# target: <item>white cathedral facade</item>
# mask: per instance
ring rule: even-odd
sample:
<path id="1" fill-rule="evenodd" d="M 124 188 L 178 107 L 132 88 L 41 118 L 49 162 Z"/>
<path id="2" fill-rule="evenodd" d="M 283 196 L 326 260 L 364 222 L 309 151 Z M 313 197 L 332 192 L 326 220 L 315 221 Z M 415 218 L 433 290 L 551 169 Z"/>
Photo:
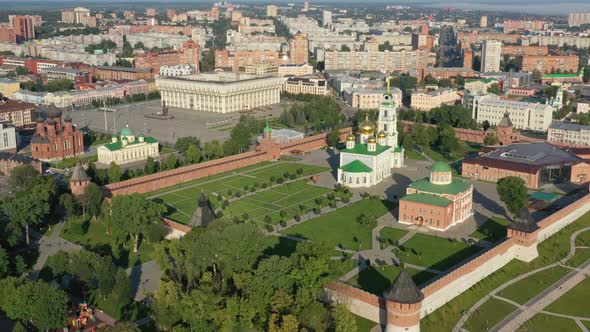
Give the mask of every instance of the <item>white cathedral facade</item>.
<path id="1" fill-rule="evenodd" d="M 339 183 L 351 187 L 371 187 L 392 175 L 392 168 L 399 168 L 403 166 L 404 156 L 404 149 L 398 146 L 397 117 L 397 108 L 388 87 L 387 93 L 383 94 L 376 126 L 367 119 L 358 126 L 358 138 L 351 134 L 347 138 L 346 149 L 340 151 L 340 162 L 337 174 Z"/>

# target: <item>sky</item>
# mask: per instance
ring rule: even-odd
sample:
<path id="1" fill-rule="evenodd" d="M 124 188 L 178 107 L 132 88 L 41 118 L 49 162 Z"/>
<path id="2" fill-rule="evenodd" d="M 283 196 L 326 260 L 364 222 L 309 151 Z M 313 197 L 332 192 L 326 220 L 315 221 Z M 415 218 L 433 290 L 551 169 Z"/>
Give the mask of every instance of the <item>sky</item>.
<path id="1" fill-rule="evenodd" d="M 570 12 L 579 11 L 585 11 L 590 12 L 590 0 L 568 0 L 564 1 L 556 0 L 458 0 L 405 0 L 401 1 L 395 0 L 369 0 L 368 2 L 388 4 L 389 5 L 411 5 L 429 7 L 452 7 L 462 9 L 475 9 L 505 11 L 526 14 L 535 13 L 533 14 L 566 15 Z M 13 0 L 0 0 L 0 3 L 8 4 L 12 4 L 19 7 L 29 4 L 28 9 L 36 3 L 43 7 L 53 6 L 58 7 L 71 6 L 72 3 L 83 5 L 84 4 L 99 4 L 116 3 L 119 5 L 123 3 L 129 3 L 138 4 L 157 3 L 161 4 L 170 3 L 190 3 L 197 4 L 212 3 L 216 1 L 196 0 L 162 0 L 158 1 L 152 0 L 123 0 L 63 0 L 59 1 L 51 0 L 20 0 L 16 2 Z M 238 3 L 275 3 L 279 4 L 288 2 L 303 3 L 303 0 L 242 0 L 238 1 L 227 1 Z M 316 4 L 323 4 L 336 3 L 340 5 L 351 4 L 358 4 L 358 0 L 320 0 Z M 313 4 L 315 0 L 309 0 Z"/>

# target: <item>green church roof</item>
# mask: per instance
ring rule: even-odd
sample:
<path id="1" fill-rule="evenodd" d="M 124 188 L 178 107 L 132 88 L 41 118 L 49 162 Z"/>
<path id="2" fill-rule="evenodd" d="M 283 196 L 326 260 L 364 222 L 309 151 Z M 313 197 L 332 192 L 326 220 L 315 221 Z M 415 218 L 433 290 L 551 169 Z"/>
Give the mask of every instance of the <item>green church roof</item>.
<path id="1" fill-rule="evenodd" d="M 345 153 L 358 154 L 375 156 L 380 154 L 388 150 L 390 147 L 388 146 L 376 144 L 376 150 L 374 151 L 369 151 L 368 148 L 367 144 L 362 144 L 356 143 L 353 149 L 345 149 L 341 150 L 341 153 Z"/>
<path id="2" fill-rule="evenodd" d="M 264 133 L 271 133 L 272 130 L 270 126 L 269 127 L 268 119 L 266 122 L 266 125 L 264 129 Z"/>
<path id="3" fill-rule="evenodd" d="M 471 186 L 463 180 L 455 177 L 453 177 L 452 182 L 447 185 L 440 185 L 434 184 L 430 182 L 429 178 L 425 178 L 418 180 L 411 184 L 407 187 L 423 192 L 439 194 L 448 194 L 455 195 L 465 191 Z"/>
<path id="4" fill-rule="evenodd" d="M 443 207 L 446 207 L 452 203 L 452 201 L 443 197 L 437 195 L 431 194 L 418 193 L 416 194 L 409 194 L 404 196 L 399 200 L 421 203 Z"/>
<path id="5" fill-rule="evenodd" d="M 440 161 L 438 162 L 437 162 L 433 165 L 431 170 L 434 172 L 448 172 L 452 171 L 450 166 L 446 163 Z"/>
<path id="6" fill-rule="evenodd" d="M 128 127 L 124 127 L 121 131 L 121 136 L 131 136 L 135 135 L 133 130 L 132 129 Z"/>
<path id="7" fill-rule="evenodd" d="M 122 141 L 118 141 L 114 143 L 108 143 L 104 145 L 108 150 L 113 151 L 119 150 L 123 148 Z M 158 143 L 158 142 L 155 138 L 148 136 L 144 138 L 144 142 L 147 143 Z M 127 144 L 127 146 L 130 146 L 141 143 L 137 140 Z"/>
<path id="8" fill-rule="evenodd" d="M 340 167 L 341 170 L 345 172 L 354 173 L 368 173 L 373 171 L 372 168 L 371 168 L 360 161 L 359 160 L 355 160 L 345 165 Z"/>

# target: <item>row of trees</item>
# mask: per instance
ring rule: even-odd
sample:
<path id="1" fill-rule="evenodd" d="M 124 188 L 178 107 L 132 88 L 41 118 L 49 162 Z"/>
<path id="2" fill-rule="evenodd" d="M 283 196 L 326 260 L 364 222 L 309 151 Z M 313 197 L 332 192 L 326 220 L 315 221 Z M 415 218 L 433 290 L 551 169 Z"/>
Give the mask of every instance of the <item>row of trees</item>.
<path id="1" fill-rule="evenodd" d="M 337 331 L 356 331 L 355 319 L 344 307 L 331 310 L 317 300 L 325 283 L 334 277 L 331 273 L 328 247 L 318 243 L 301 242 L 289 257 L 269 256 L 266 238 L 253 224 L 235 224 L 218 222 L 207 227 L 194 230 L 178 241 L 163 243 L 157 248 L 157 261 L 167 274 L 154 297 L 153 312 L 158 328 L 165 331 L 173 329 L 189 328 L 194 331 L 207 331 L 227 329 L 253 329 L 271 331 L 290 331 L 297 332 L 301 330 L 322 331 L 335 327 Z"/>
<path id="2" fill-rule="evenodd" d="M 64 91 L 68 91 L 74 88 L 74 84 L 71 80 L 67 79 L 59 79 L 51 80 L 44 84 L 42 78 L 38 78 L 35 82 L 31 81 L 25 82 L 20 83 L 21 89 L 26 90 L 38 92 L 49 92 Z"/>

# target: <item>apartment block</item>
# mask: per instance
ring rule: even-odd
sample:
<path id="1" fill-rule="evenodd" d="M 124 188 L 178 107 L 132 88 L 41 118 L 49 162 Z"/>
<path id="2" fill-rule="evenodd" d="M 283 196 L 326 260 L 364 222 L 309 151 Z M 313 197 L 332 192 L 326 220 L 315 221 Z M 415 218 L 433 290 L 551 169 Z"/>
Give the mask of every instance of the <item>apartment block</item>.
<path id="1" fill-rule="evenodd" d="M 439 107 L 446 105 L 453 105 L 462 99 L 461 98 L 456 89 L 444 88 L 428 92 L 416 92 L 412 93 L 411 98 L 411 107 L 416 110 L 423 111 L 429 111 L 434 108 Z"/>
<path id="2" fill-rule="evenodd" d="M 508 113 L 513 125 L 514 129 L 540 131 L 545 132 L 551 124 L 554 109 L 549 105 L 537 103 L 532 103 L 517 101 L 505 100 L 495 95 L 474 96 L 472 107 L 472 117 L 478 124 L 488 120 L 490 125 L 498 125 L 504 117 L 504 114 Z"/>

